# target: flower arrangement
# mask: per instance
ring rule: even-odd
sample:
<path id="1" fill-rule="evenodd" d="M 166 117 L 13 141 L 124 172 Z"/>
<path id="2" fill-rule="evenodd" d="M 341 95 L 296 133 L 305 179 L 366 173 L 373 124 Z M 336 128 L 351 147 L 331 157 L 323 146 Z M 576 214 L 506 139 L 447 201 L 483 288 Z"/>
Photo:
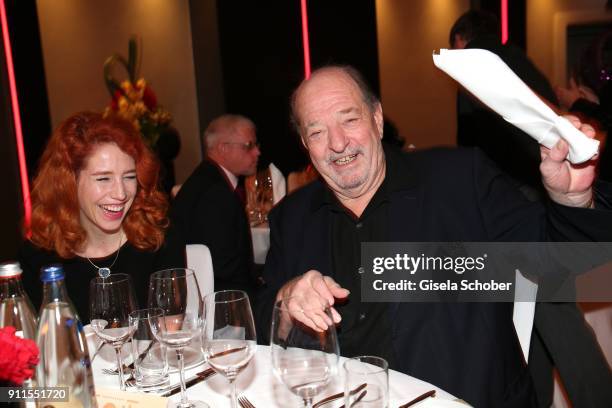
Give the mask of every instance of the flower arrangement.
<path id="1" fill-rule="evenodd" d="M 105 115 L 114 113 L 132 122 L 140 132 L 144 140 L 153 151 L 157 151 L 157 145 L 161 135 L 169 129 L 172 118 L 169 112 L 158 105 L 155 93 L 143 78 L 138 78 L 138 50 L 135 37 L 129 40 L 128 60 L 118 54 L 111 55 L 104 63 L 104 78 L 111 97 L 111 103 L 105 110 Z M 117 65 L 127 70 L 128 78 L 120 82 L 113 77 L 113 70 Z"/>
<path id="2" fill-rule="evenodd" d="M 0 329 L 0 382 L 6 382 L 17 385 L 22 385 L 25 380 L 31 378 L 34 373 L 34 368 L 39 360 L 39 351 L 35 342 L 29 339 L 23 339 L 15 335 L 16 328 L 8 326 Z"/>

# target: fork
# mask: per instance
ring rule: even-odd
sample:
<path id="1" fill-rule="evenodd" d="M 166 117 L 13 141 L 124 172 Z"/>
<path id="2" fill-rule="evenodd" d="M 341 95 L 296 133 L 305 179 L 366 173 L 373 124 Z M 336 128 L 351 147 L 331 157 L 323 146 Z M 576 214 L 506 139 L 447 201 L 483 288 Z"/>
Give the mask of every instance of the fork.
<path id="1" fill-rule="evenodd" d="M 101 370 L 104 374 L 111 375 L 118 375 L 119 373 L 118 368 L 112 369 L 104 368 Z M 125 375 L 131 374 L 132 370 L 134 369 L 133 364 L 127 365 L 123 364 L 123 368 L 124 374 Z"/>
<path id="2" fill-rule="evenodd" d="M 239 405 L 243 408 L 255 408 L 255 406 L 244 396 L 242 395 L 238 397 L 238 399 Z"/>

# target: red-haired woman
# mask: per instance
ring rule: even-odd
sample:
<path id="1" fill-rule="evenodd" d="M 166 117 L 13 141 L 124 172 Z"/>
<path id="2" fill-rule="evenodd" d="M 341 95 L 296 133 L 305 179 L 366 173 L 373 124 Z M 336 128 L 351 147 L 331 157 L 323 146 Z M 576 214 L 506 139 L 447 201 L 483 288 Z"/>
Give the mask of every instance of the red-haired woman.
<path id="1" fill-rule="evenodd" d="M 64 264 L 68 292 L 80 316 L 88 322 L 88 289 L 91 278 L 110 269 L 111 273 L 123 272 L 131 275 L 140 306 L 145 306 L 149 275 L 156 270 L 172 267 L 185 267 L 184 244 L 173 235 L 165 237 L 169 222 L 167 216 L 168 202 L 166 197 L 158 188 L 159 165 L 131 123 L 116 117 L 105 117 L 97 113 L 84 112 L 73 115 L 60 124 L 53 134 L 43 154 L 31 194 L 32 206 L 31 236 L 24 246 L 20 254 L 26 288 L 35 304 L 39 304 L 41 299 L 40 267 L 54 263 Z"/>

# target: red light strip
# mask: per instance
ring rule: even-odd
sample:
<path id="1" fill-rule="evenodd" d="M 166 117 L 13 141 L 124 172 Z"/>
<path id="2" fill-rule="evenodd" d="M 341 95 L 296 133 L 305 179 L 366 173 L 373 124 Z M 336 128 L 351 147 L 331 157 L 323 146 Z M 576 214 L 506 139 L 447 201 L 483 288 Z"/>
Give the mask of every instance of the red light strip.
<path id="1" fill-rule="evenodd" d="M 10 90 L 16 141 L 22 191 L 24 210 L 24 218 L 26 233 L 29 238 L 30 235 L 31 206 L 29 185 L 23 139 L 22 128 L 14 70 L 10 40 L 4 0 L 0 0 L 0 15 L 5 56 Z"/>
<path id="2" fill-rule="evenodd" d="M 502 44 L 506 44 L 508 40 L 509 36 L 508 23 L 508 0 L 501 0 L 501 40 Z"/>
<path id="3" fill-rule="evenodd" d="M 310 58 L 309 35 L 308 28 L 307 5 L 307 0 L 301 0 L 301 9 L 302 31 L 302 35 L 304 54 L 304 74 L 306 79 L 310 78 L 311 72 Z"/>

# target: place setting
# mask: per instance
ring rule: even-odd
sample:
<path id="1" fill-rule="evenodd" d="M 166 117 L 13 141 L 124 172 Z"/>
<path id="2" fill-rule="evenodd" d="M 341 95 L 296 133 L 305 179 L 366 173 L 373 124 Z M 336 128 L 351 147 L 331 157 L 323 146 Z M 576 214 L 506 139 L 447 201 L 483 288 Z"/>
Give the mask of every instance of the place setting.
<path id="1" fill-rule="evenodd" d="M 92 323 L 88 329 L 90 348 L 95 351 L 92 358 L 97 385 L 106 388 L 116 388 L 129 393 L 145 393 L 160 397 L 171 397 L 176 394 L 181 394 L 177 406 L 207 407 L 206 402 L 190 399 L 187 395 L 187 389 L 220 373 L 224 382 L 213 384 L 221 394 L 231 387 L 228 403 L 235 407 L 239 406 L 234 381 L 250 362 L 257 348 L 254 321 L 248 296 L 244 291 L 221 291 L 202 297 L 193 271 L 186 269 L 169 269 L 151 274 L 148 309 L 136 309 L 130 278 L 121 274 L 94 278 L 91 283 L 91 309 Z"/>
<path id="2" fill-rule="evenodd" d="M 309 310 L 304 299 L 295 296 L 281 299 L 274 304 L 270 334 L 270 345 L 258 345 L 253 315 L 248 294 L 238 290 L 217 291 L 202 297 L 193 270 L 179 268 L 155 272 L 151 275 L 147 308 L 137 309 L 130 277 L 122 274 L 94 278 L 90 285 L 91 325 L 86 327 L 92 358 L 92 364 L 97 393 L 105 398 L 138 400 L 145 406 L 174 406 L 248 408 L 274 406 L 317 408 L 362 407 L 467 407 L 443 390 L 390 369 L 386 360 L 376 356 L 342 357 L 335 326 L 331 325 L 324 331 L 313 330 L 302 316 L 321 311 Z M 322 312 L 331 320 L 331 308 L 325 307 Z"/>
<path id="3" fill-rule="evenodd" d="M 193 272 L 184 268 L 155 272 L 151 277 L 149 292 L 149 309 L 136 309 L 132 287 L 127 275 L 118 274 L 94 278 L 91 283 L 91 329 L 102 341 L 113 346 L 116 352 L 116 364 L 109 363 L 108 354 L 102 351 L 103 344 L 95 348 L 99 355 L 94 355 L 92 359 L 95 365 L 106 365 L 99 371 L 105 376 L 118 376 L 120 390 L 148 392 L 163 396 L 170 396 L 214 374 L 212 369 L 201 369 L 204 363 L 202 347 L 203 302 Z M 198 370 L 192 378 L 185 380 L 185 370 Z M 106 386 L 111 385 L 108 380 L 104 382 Z"/>
<path id="4" fill-rule="evenodd" d="M 130 311 L 125 328 L 130 337 L 124 344 L 121 360 L 123 382 L 113 358 L 114 347 L 102 352 L 93 360 L 96 386 L 104 386 L 103 392 L 120 389 L 124 382 L 128 398 L 146 398 L 147 404 L 157 401 L 162 406 L 179 406 L 186 402 L 194 407 L 221 406 L 246 408 L 276 406 L 319 408 L 360 407 L 466 407 L 441 390 L 428 388 L 423 393 L 417 391 L 430 385 L 389 369 L 385 359 L 374 356 L 342 358 L 334 326 L 323 332 L 316 332 L 293 318 L 289 299 L 280 300 L 274 307 L 270 346 L 257 345 L 253 318 L 247 294 L 240 291 L 223 291 L 210 294 L 198 302 L 188 294 L 196 291 L 186 270 L 154 273 L 151 279 L 151 298 L 160 306 Z M 178 356 L 189 346 L 202 354 L 189 366 Z M 169 362 L 172 356 L 183 370 L 173 369 Z M 415 383 L 408 387 L 407 378 Z M 197 348 L 191 343 L 197 338 Z"/>

